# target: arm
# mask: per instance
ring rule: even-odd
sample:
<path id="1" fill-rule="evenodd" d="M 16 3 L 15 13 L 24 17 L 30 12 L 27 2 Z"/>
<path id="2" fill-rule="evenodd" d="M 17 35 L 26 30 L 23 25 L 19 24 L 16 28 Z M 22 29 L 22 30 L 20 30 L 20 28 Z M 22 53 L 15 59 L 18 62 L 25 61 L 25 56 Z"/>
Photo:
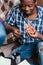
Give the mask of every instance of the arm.
<path id="1" fill-rule="evenodd" d="M 18 38 L 23 35 L 21 33 L 18 29 L 18 28 L 11 26 L 10 25 L 6 23 L 5 25 L 4 23 L 5 28 L 10 31 L 12 31 L 17 38 Z"/>
<path id="2" fill-rule="evenodd" d="M 6 29 L 6 30 L 13 31 L 13 28 L 15 27 L 12 27 L 8 24 L 7 23 L 5 24 L 4 25 Z"/>
<path id="3" fill-rule="evenodd" d="M 43 35 L 41 34 L 37 31 L 34 32 L 36 33 L 28 33 L 28 31 L 26 31 L 28 36 L 30 36 L 32 38 L 38 38 L 42 40 L 43 40 Z"/>
<path id="4" fill-rule="evenodd" d="M 8 15 L 5 21 L 4 20 L 4 25 L 7 31 L 9 32 L 13 32 L 13 33 L 17 38 L 21 36 L 21 32 L 17 29 L 19 28 L 14 27 L 15 23 L 15 14 L 16 16 L 15 11 L 17 9 L 13 8 L 12 9 Z"/>
<path id="5" fill-rule="evenodd" d="M 42 40 L 43 40 L 43 35 L 39 33 L 38 32 L 38 36 L 37 37 Z"/>

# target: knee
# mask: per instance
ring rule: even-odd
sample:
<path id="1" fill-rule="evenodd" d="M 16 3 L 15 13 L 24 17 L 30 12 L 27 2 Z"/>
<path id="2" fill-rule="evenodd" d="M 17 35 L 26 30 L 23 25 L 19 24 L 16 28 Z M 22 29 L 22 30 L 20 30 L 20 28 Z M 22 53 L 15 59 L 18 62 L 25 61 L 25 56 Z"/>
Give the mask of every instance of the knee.
<path id="1" fill-rule="evenodd" d="M 38 43 L 38 47 L 43 47 L 43 41 Z"/>
<path id="2" fill-rule="evenodd" d="M 43 54 L 43 42 L 39 42 L 38 45 L 38 50 L 40 54 Z"/>
<path id="3" fill-rule="evenodd" d="M 6 36 L 6 32 L 4 27 L 2 23 L 0 23 L 0 46 L 4 43 Z"/>
<path id="4" fill-rule="evenodd" d="M 0 32 L 0 45 L 4 43 L 6 37 L 6 33 L 5 35 L 4 30 L 1 34 Z"/>

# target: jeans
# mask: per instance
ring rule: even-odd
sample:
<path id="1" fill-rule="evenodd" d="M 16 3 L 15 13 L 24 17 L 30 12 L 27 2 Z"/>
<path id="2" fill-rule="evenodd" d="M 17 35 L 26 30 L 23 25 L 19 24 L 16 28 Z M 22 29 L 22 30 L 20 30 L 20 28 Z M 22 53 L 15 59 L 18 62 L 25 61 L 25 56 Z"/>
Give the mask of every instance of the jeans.
<path id="1" fill-rule="evenodd" d="M 37 51 L 37 44 L 36 43 L 32 43 L 30 44 L 26 44 L 22 45 L 16 49 L 14 49 L 9 57 L 12 57 L 12 54 L 17 53 L 19 53 L 21 58 L 23 59 L 27 59 L 31 57 L 35 51 L 37 54 L 36 49 Z"/>
<path id="2" fill-rule="evenodd" d="M 0 24 L 0 48 L 2 46 L 5 40 L 6 36 L 6 32 L 4 27 L 1 21 Z"/>
<path id="3" fill-rule="evenodd" d="M 43 42 L 39 42 L 38 45 L 38 54 L 40 61 L 40 65 L 43 65 Z"/>
<path id="4" fill-rule="evenodd" d="M 27 44 L 23 45 L 22 45 L 18 48 L 12 51 L 11 55 L 8 57 L 12 57 L 13 59 L 12 54 L 16 53 L 20 53 L 20 57 L 23 59 L 27 59 L 31 58 L 32 54 L 33 56 L 35 51 L 36 55 L 37 54 L 40 60 L 40 65 L 43 65 L 43 42 L 38 42 L 40 43 L 35 43 L 29 44 L 25 45 Z"/>

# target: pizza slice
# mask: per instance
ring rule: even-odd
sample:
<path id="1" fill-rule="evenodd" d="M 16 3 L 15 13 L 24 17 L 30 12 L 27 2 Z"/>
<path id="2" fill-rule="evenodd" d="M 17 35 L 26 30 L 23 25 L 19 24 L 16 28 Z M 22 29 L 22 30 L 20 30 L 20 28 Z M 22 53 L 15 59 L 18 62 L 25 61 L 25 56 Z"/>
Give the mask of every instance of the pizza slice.
<path id="1" fill-rule="evenodd" d="M 33 33 L 31 34 L 35 33 L 35 30 L 32 25 L 28 24 L 25 24 L 25 26 L 28 31 L 28 33 Z"/>

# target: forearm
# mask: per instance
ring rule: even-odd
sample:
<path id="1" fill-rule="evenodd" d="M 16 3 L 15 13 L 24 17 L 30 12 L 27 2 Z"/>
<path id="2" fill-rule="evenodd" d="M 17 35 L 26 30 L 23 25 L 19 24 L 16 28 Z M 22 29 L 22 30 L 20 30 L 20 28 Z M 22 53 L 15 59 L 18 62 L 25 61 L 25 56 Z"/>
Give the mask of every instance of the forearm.
<path id="1" fill-rule="evenodd" d="M 42 40 L 43 40 L 43 35 L 39 33 L 38 38 Z"/>
<path id="2" fill-rule="evenodd" d="M 8 31 L 12 31 L 13 33 L 13 31 L 15 28 L 15 27 L 8 25 L 10 24 L 6 24 L 4 25 L 6 30 Z"/>

